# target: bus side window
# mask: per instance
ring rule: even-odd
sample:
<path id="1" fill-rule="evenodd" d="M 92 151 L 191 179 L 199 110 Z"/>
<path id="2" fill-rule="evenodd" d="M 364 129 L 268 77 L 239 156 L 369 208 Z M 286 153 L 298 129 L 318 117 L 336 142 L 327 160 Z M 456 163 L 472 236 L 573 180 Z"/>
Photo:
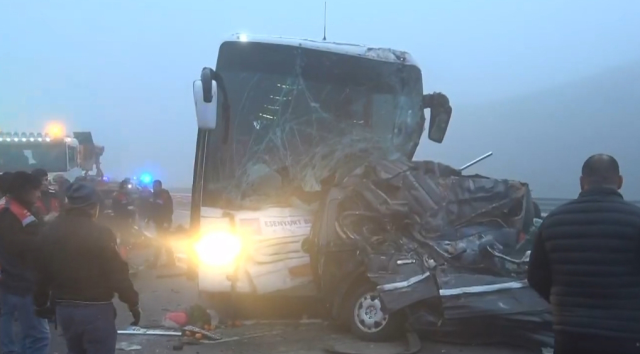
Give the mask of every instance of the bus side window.
<path id="1" fill-rule="evenodd" d="M 73 146 L 68 146 L 68 165 L 69 169 L 75 168 L 78 166 L 77 153 L 77 147 Z"/>

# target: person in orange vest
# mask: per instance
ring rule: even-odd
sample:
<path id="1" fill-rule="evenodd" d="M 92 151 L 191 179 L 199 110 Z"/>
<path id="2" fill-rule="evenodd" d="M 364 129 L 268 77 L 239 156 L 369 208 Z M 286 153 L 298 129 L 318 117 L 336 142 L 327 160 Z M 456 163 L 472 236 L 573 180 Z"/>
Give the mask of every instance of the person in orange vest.
<path id="1" fill-rule="evenodd" d="M 36 204 L 34 210 L 34 214 L 42 221 L 50 221 L 58 215 L 60 211 L 60 202 L 56 192 L 49 187 L 48 180 L 48 171 L 39 168 L 32 171 L 33 175 L 42 181 L 41 195 Z"/>
<path id="2" fill-rule="evenodd" d="M 41 179 L 27 172 L 19 171 L 14 172 L 5 191 L 7 194 L 0 208 L 0 305 L 2 309 L 0 316 L 0 350 L 4 353 L 11 353 L 46 354 L 49 346 L 49 328 L 47 320 L 41 319 L 36 315 L 33 297 L 35 289 L 35 282 L 34 269 L 32 261 L 37 249 L 37 238 L 41 224 L 30 211 L 35 205 L 40 196 Z M 21 336 L 16 344 L 13 328 L 15 316 L 21 328 L 20 332 Z"/>

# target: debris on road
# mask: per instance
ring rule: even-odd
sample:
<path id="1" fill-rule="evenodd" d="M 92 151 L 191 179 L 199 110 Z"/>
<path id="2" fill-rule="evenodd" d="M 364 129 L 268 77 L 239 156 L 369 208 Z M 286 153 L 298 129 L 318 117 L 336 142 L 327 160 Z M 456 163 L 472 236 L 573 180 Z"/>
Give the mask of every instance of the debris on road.
<path id="1" fill-rule="evenodd" d="M 119 342 L 116 347 L 117 350 L 128 351 L 137 350 L 141 350 L 142 348 L 142 346 L 128 342 Z"/>
<path id="2" fill-rule="evenodd" d="M 179 336 L 183 335 L 181 331 L 172 330 L 156 329 L 145 328 L 136 326 L 130 326 L 123 330 L 118 330 L 117 333 L 124 335 L 145 335 L 168 336 Z"/>
<path id="3" fill-rule="evenodd" d="M 192 326 L 185 326 L 182 330 L 182 335 L 189 338 L 193 338 L 197 340 L 219 341 L 223 338 L 217 335 L 210 331 L 202 329 Z"/>

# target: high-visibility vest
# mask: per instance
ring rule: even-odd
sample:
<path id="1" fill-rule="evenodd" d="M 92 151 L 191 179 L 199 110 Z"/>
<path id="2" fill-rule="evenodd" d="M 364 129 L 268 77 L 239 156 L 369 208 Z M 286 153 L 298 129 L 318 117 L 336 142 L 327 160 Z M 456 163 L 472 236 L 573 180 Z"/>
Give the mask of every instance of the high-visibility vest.
<path id="1" fill-rule="evenodd" d="M 43 202 L 42 198 L 38 199 L 36 203 L 35 208 L 40 212 L 42 216 L 45 216 L 53 212 L 58 213 L 60 212 L 60 208 L 58 200 L 56 196 L 51 195 L 50 202 L 48 206 L 46 206 Z"/>
<path id="2" fill-rule="evenodd" d="M 38 221 L 28 210 L 18 203 L 12 200 L 8 197 L 5 197 L 0 200 L 0 210 L 7 208 L 10 209 L 13 214 L 21 221 L 23 226 L 27 226 L 30 223 Z"/>

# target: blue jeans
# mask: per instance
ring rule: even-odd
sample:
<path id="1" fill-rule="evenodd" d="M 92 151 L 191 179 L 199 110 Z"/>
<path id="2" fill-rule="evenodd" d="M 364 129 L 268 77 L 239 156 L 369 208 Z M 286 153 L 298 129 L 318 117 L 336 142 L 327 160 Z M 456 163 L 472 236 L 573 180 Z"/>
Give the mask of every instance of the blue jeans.
<path id="1" fill-rule="evenodd" d="M 50 338 L 49 327 L 47 320 L 41 319 L 36 316 L 32 296 L 21 296 L 9 294 L 3 291 L 0 295 L 0 304 L 1 308 L 0 321 L 0 348 L 3 354 L 21 353 L 22 354 L 46 354 L 48 350 Z M 14 336 L 14 318 L 17 318 L 20 329 L 20 336 L 17 342 Z"/>
<path id="2" fill-rule="evenodd" d="M 68 354 L 114 354 L 116 350 L 117 332 L 115 324 L 116 312 L 113 303 L 82 303 L 60 302 L 57 306 L 56 312 L 59 325 L 61 326 L 67 346 Z"/>

